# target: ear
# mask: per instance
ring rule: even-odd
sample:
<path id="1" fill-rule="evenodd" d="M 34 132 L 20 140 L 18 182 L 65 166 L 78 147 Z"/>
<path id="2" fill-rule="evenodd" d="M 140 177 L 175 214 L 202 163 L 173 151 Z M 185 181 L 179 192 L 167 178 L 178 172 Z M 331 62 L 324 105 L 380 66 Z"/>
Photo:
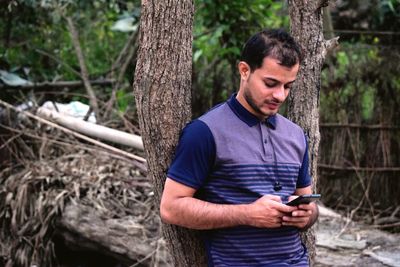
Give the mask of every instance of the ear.
<path id="1" fill-rule="evenodd" d="M 250 75 L 250 67 L 246 62 L 242 61 L 241 60 L 238 64 L 238 68 L 241 78 L 241 79 L 246 80 L 247 80 Z"/>

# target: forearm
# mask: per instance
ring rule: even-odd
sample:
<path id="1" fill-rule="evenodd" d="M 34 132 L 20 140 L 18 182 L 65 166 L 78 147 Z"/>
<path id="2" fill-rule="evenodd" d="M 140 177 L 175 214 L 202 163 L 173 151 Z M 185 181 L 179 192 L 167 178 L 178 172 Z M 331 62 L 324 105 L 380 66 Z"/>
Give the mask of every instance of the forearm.
<path id="1" fill-rule="evenodd" d="M 181 197 L 168 202 L 167 204 L 162 202 L 160 208 L 161 217 L 164 222 L 181 226 L 194 229 L 212 229 L 237 226 L 247 224 L 246 204 L 236 205 L 216 204 L 204 201 L 191 197 Z"/>
<path id="2" fill-rule="evenodd" d="M 216 204 L 193 198 L 196 190 L 167 178 L 161 200 L 160 209 L 160 213 L 161 217 L 164 222 L 194 229 L 211 229 L 231 227 L 242 225 L 246 225 L 263 228 L 276 228 L 281 226 L 283 216 L 296 210 L 296 207 L 291 207 L 281 203 L 281 197 L 274 195 L 266 195 L 249 204 Z"/>

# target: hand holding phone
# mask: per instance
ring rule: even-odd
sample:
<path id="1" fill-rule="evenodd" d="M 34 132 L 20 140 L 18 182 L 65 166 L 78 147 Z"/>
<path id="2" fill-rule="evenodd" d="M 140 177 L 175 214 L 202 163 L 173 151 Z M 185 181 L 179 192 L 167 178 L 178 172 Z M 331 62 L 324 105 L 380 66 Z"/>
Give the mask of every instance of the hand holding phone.
<path id="1" fill-rule="evenodd" d="M 320 199 L 321 195 L 319 194 L 308 194 L 304 195 L 301 195 L 293 200 L 287 203 L 286 204 L 286 205 L 291 206 L 297 206 L 301 204 L 308 204 L 313 201 Z"/>
<path id="2" fill-rule="evenodd" d="M 299 205 L 304 204 L 308 204 L 318 199 L 322 196 L 319 194 L 308 194 L 299 196 L 285 204 L 288 206 L 296 207 L 298 209 L 282 217 L 282 226 L 292 226 L 296 227 L 300 229 L 306 229 L 312 225 L 317 220 L 318 214 L 318 210 L 316 205 L 303 205 L 300 209 Z"/>

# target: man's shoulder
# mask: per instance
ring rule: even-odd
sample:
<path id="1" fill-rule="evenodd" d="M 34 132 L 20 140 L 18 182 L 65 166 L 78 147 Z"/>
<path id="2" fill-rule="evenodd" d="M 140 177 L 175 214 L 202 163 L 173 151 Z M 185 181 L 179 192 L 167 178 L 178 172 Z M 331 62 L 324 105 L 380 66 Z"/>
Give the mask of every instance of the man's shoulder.
<path id="1" fill-rule="evenodd" d="M 203 121 L 199 119 L 201 118 L 196 118 L 198 119 L 195 119 L 186 124 L 187 125 L 183 128 L 181 136 L 182 135 L 189 136 L 195 138 L 197 138 L 203 136 L 208 135 L 210 131 L 208 125 Z"/>
<path id="2" fill-rule="evenodd" d="M 215 123 L 222 120 L 226 117 L 230 115 L 230 112 L 226 112 L 230 109 L 226 102 L 224 102 L 215 106 L 208 111 L 197 119 L 201 121 L 202 121 L 208 125 Z"/>
<path id="3" fill-rule="evenodd" d="M 280 114 L 276 114 L 275 117 L 277 127 L 278 126 L 287 129 L 289 128 L 290 129 L 298 132 L 299 131 L 303 133 L 304 133 L 304 130 L 297 124 Z"/>

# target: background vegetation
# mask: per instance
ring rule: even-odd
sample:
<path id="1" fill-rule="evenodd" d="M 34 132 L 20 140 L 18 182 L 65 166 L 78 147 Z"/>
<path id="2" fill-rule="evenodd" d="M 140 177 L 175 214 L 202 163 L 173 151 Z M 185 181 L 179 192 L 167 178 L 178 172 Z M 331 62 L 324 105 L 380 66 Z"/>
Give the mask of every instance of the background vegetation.
<path id="1" fill-rule="evenodd" d="M 399 114 L 400 94 L 400 0 L 365 1 L 341 0 L 329 9 L 332 18 L 327 17 L 326 37 L 340 36 L 340 46 L 330 56 L 325 65 L 322 77 L 321 104 L 321 147 L 320 190 L 324 197 L 324 203 L 347 212 L 357 211 L 356 215 L 368 215 L 372 221 L 386 214 L 392 214 L 400 203 L 398 175 L 400 171 L 400 118 Z M 132 85 L 135 62 L 135 49 L 127 58 L 126 45 L 132 39 L 131 47 L 135 47 L 135 39 L 140 13 L 140 1 L 97 0 L 93 1 L 39 1 L 16 1 L 4 1 L 0 3 L 0 75 L 0 98 L 16 105 L 30 101 L 39 106 L 45 101 L 69 102 L 73 100 L 89 103 L 85 87 L 56 89 L 50 85 L 44 88 L 32 87 L 27 90 L 10 86 L 9 74 L 34 83 L 81 80 L 80 67 L 66 19 L 71 18 L 79 33 L 79 41 L 84 54 L 90 80 L 112 79 L 114 83 L 94 86 L 95 93 L 101 108 L 102 123 L 106 125 L 136 125 Z M 249 1 L 196 0 L 193 54 L 193 115 L 197 116 L 228 97 L 237 90 L 238 78 L 236 67 L 242 44 L 251 34 L 265 27 L 290 28 L 285 1 L 261 0 Z"/>

